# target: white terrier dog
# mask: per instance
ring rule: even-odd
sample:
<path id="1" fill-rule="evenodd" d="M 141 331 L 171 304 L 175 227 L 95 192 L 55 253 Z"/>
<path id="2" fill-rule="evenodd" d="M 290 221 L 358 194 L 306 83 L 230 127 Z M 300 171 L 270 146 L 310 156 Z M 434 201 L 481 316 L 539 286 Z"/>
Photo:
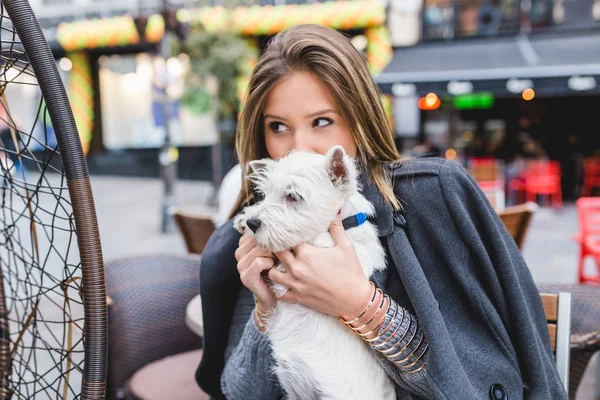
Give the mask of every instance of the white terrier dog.
<path id="1" fill-rule="evenodd" d="M 333 242 L 328 229 L 339 211 L 343 220 L 363 212 L 362 216 L 374 214 L 374 207 L 359 191 L 356 168 L 351 158 L 347 156 L 341 146 L 334 146 L 325 156 L 306 152 L 293 152 L 278 161 L 267 159 L 250 162 L 253 173 L 249 178 L 264 197 L 260 202 L 244 209 L 235 219 L 234 226 L 241 232 L 250 231 L 255 237 L 258 245 L 273 253 L 291 249 L 303 242 L 319 247 L 333 247 Z M 280 383 L 290 399 L 306 400 L 317 399 L 340 400 L 395 399 L 394 386 L 365 343 L 335 317 L 318 312 L 302 305 L 279 301 L 267 322 L 267 333 L 271 341 L 276 364 L 275 371 Z M 347 230 L 347 235 L 352 242 L 365 275 L 368 279 L 375 270 L 382 270 L 386 268 L 385 254 L 377 235 L 377 229 L 367 221 Z M 273 292 L 279 297 L 289 289 L 280 285 L 272 285 Z M 284 271 L 281 263 L 277 268 Z"/>

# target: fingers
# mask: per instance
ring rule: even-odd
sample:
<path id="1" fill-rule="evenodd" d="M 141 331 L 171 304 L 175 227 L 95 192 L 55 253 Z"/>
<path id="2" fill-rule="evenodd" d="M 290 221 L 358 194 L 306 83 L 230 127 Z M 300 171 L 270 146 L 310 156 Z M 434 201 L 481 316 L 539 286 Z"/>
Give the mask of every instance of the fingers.
<path id="1" fill-rule="evenodd" d="M 264 271 L 273 268 L 275 263 L 273 259 L 268 257 L 258 257 L 252 262 L 250 266 L 246 271 L 254 275 L 260 275 Z"/>
<path id="2" fill-rule="evenodd" d="M 276 254 L 277 258 L 286 266 L 291 269 L 296 260 L 293 254 L 288 250 L 287 250 L 277 253 Z"/>
<path id="3" fill-rule="evenodd" d="M 276 299 L 268 284 L 262 276 L 263 271 L 273 268 L 275 262 L 271 253 L 258 246 L 254 236 L 245 233 L 240 239 L 238 248 L 235 253 L 236 260 L 238 261 L 237 266 L 241 281 L 256 297 L 263 306 L 265 310 L 273 307 L 276 303 Z"/>
<path id="4" fill-rule="evenodd" d="M 300 244 L 293 248 L 294 252 L 292 254 L 295 258 L 299 258 L 303 254 L 305 254 L 311 249 L 315 247 L 307 243 L 300 243 Z"/>
<path id="5" fill-rule="evenodd" d="M 269 279 L 274 283 L 282 285 L 288 288 L 291 288 L 295 286 L 295 280 L 292 275 L 288 272 L 283 272 L 278 268 L 273 268 L 269 270 L 268 275 Z"/>
<path id="6" fill-rule="evenodd" d="M 243 285 L 247 287 L 256 297 L 263 306 L 262 310 L 269 310 L 275 305 L 276 301 L 274 294 L 263 277 L 261 273 L 274 267 L 274 260 L 271 258 L 260 257 L 255 259 L 248 268 L 240 272 L 240 279 Z"/>
<path id="7" fill-rule="evenodd" d="M 244 271 L 249 268 L 254 261 L 259 258 L 267 258 L 273 261 L 271 253 L 267 251 L 260 247 L 254 247 L 249 250 L 244 247 L 240 247 L 236 252 L 236 257 L 237 259 L 239 250 L 241 257 L 238 262 L 237 266 L 238 272 L 242 273 Z M 246 253 L 242 255 L 243 251 Z M 247 243 L 245 246 L 247 247 Z"/>
<path id="8" fill-rule="evenodd" d="M 258 257 L 253 260 L 247 268 L 243 269 L 238 268 L 238 272 L 240 273 L 240 277 L 245 286 L 249 287 L 251 290 L 254 282 L 264 281 L 261 275 L 263 271 L 271 269 L 274 265 L 274 261 L 272 258 L 262 257 Z"/>
<path id="9" fill-rule="evenodd" d="M 249 235 L 243 235 L 240 239 L 238 247 L 235 252 L 235 257 L 238 262 L 251 250 L 256 246 L 256 242 L 254 238 Z"/>
<path id="10" fill-rule="evenodd" d="M 331 235 L 335 245 L 343 245 L 347 244 L 349 240 L 343 226 L 341 218 L 337 215 L 336 217 L 329 227 L 329 231 Z"/>
<path id="11" fill-rule="evenodd" d="M 256 240 L 254 236 L 248 233 L 246 233 L 240 237 L 239 244 L 238 246 L 240 247 L 244 245 L 249 242 L 251 242 L 255 244 L 256 246 Z"/>

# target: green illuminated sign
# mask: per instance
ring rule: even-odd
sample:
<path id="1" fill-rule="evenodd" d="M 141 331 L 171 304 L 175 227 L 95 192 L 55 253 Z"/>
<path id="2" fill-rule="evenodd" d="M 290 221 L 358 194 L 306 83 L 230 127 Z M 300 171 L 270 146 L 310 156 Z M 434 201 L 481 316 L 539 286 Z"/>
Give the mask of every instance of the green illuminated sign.
<path id="1" fill-rule="evenodd" d="M 462 110 L 479 109 L 487 109 L 493 107 L 494 103 L 494 97 L 492 93 L 488 92 L 483 92 L 479 93 L 474 93 L 456 96 L 453 100 L 453 103 L 456 109 Z"/>

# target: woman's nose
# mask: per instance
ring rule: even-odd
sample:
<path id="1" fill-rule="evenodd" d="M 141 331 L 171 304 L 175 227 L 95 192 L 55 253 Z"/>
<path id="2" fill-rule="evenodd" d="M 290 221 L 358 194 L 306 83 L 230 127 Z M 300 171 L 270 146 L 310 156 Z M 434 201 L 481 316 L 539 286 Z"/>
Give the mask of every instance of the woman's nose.
<path id="1" fill-rule="evenodd" d="M 310 134 L 302 131 L 296 131 L 294 137 L 294 150 L 301 151 L 315 151 L 314 145 L 316 145 L 312 139 Z"/>

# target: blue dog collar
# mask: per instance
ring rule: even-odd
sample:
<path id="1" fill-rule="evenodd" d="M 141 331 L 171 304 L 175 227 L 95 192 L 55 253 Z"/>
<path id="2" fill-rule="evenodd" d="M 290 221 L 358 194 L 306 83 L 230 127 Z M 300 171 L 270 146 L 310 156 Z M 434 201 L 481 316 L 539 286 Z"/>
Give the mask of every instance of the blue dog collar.
<path id="1" fill-rule="evenodd" d="M 366 213 L 358 213 L 354 215 L 346 218 L 342 220 L 342 223 L 345 230 L 347 230 L 361 225 L 368 220 L 368 217 Z"/>

